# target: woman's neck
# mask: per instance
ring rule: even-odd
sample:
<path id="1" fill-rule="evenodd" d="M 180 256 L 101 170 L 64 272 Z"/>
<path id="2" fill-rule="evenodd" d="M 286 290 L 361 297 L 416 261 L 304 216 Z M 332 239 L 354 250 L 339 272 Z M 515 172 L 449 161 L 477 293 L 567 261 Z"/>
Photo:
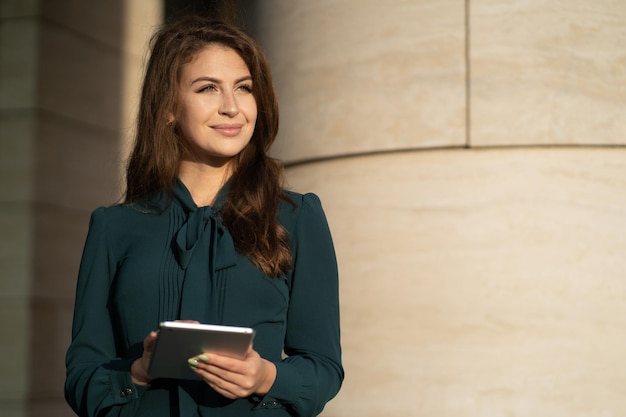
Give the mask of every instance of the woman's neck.
<path id="1" fill-rule="evenodd" d="M 182 161 L 180 166 L 178 175 L 180 179 L 189 191 L 195 203 L 198 207 L 209 206 L 213 205 L 220 190 L 232 174 L 229 166 L 213 167 L 208 165 L 195 163 L 187 161 Z"/>

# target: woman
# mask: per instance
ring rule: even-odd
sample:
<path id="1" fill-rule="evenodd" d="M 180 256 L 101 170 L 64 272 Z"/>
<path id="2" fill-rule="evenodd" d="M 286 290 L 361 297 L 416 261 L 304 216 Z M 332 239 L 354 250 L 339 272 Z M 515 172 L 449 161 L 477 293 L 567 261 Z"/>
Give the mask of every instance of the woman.
<path id="1" fill-rule="evenodd" d="M 282 189 L 282 168 L 267 155 L 278 130 L 278 107 L 268 65 L 258 45 L 241 31 L 226 24 L 197 17 L 189 17 L 164 26 L 153 35 L 140 104 L 135 145 L 127 167 L 125 201 L 121 204 L 93 211 L 79 273 L 71 344 L 66 355 L 67 376 L 65 390 L 67 402 L 79 416 L 316 416 L 336 393 L 343 380 L 340 343 L 337 269 L 332 240 L 319 199 L 313 194 L 302 195 Z M 167 320 L 189 320 L 204 323 L 252 327 L 257 331 L 253 346 L 243 360 L 201 351 L 189 362 L 200 380 L 155 379 L 147 372 L 158 324 Z"/>

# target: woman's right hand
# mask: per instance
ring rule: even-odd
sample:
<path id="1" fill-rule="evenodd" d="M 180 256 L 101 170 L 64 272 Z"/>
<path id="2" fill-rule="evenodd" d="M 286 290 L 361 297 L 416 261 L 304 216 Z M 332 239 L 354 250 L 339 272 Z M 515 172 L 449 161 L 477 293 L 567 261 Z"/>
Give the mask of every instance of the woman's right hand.
<path id="1" fill-rule="evenodd" d="M 131 370 L 130 370 L 132 382 L 137 385 L 146 385 L 156 378 L 149 375 L 148 370 L 152 354 L 158 333 L 156 331 L 152 331 L 143 341 L 143 352 L 142 356 L 134 361 L 131 366 Z M 199 322 L 195 320 L 174 320 L 180 322 L 193 323 L 198 324 Z"/>
<path id="2" fill-rule="evenodd" d="M 137 385 L 145 385 L 151 382 L 154 378 L 149 375 L 148 368 L 157 336 L 157 332 L 153 331 L 143 340 L 143 352 L 142 356 L 134 361 L 131 366 L 131 374 L 132 382 Z"/>

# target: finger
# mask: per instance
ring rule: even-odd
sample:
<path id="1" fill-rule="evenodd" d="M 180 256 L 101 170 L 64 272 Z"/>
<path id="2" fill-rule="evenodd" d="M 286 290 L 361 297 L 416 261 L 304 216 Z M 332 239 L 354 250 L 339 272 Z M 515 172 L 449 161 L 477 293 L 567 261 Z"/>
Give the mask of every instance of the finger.
<path id="1" fill-rule="evenodd" d="M 243 366 L 228 360 L 228 359 L 223 361 L 217 360 L 212 356 L 207 359 L 207 355 L 204 354 L 197 357 L 197 364 L 196 368 L 215 376 L 225 381 L 237 384 L 239 378 L 246 375 L 249 371 Z M 193 366 L 193 361 L 189 363 Z"/>
<path id="2" fill-rule="evenodd" d="M 214 373 L 199 368 L 195 371 L 213 390 L 230 399 L 248 397 L 252 392 L 252 386 L 246 383 L 244 378 L 236 377 L 233 381 L 225 379 Z"/>
<path id="3" fill-rule="evenodd" d="M 209 363 L 220 367 L 229 369 L 232 367 L 242 366 L 246 366 L 249 361 L 261 358 L 260 354 L 256 351 L 250 346 L 243 359 L 235 358 L 228 356 L 205 352 L 203 355 L 205 357 L 200 359 L 207 363 Z"/>
<path id="4" fill-rule="evenodd" d="M 247 396 L 236 383 L 225 379 L 207 369 L 209 365 L 202 365 L 200 361 L 195 361 L 192 357 L 189 361 L 190 368 L 206 383 L 217 392 L 229 398 L 237 398 Z"/>
<path id="5" fill-rule="evenodd" d="M 189 365 L 202 372 L 202 377 L 213 384 L 221 386 L 227 390 L 231 390 L 230 385 L 242 388 L 245 391 L 252 389 L 255 382 L 258 378 L 259 369 L 255 363 L 249 363 L 226 357 L 217 358 L 213 355 L 209 356 L 203 354 L 189 360 Z M 215 362 L 220 362 L 221 358 L 225 358 L 221 363 L 215 364 Z M 233 362 L 232 366 L 224 365 Z M 238 394 L 242 391 L 236 391 Z"/>
<path id="6" fill-rule="evenodd" d="M 205 353 L 196 357 L 201 364 L 233 373 L 241 374 L 246 373 L 248 365 L 245 361 L 240 359 L 234 358 L 227 356 L 210 353 Z"/>
<path id="7" fill-rule="evenodd" d="M 156 341 L 157 335 L 158 334 L 156 331 L 152 331 L 144 340 L 143 344 L 144 346 L 144 350 L 149 351 L 151 351 Z"/>

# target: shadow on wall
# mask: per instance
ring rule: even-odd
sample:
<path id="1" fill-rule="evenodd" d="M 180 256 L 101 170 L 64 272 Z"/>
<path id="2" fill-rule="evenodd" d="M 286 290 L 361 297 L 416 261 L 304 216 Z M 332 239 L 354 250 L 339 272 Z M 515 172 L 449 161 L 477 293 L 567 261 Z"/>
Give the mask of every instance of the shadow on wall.
<path id="1" fill-rule="evenodd" d="M 120 152 L 120 142 L 124 132 L 122 120 L 125 55 L 124 46 L 125 1 L 119 0 L 91 3 L 43 0 L 31 15 L 5 18 L 6 25 L 23 25 L 38 34 L 33 45 L 26 45 L 34 54 L 33 79 L 27 81 L 36 89 L 36 99 L 31 108 L 22 110 L 30 114 L 29 124 L 33 126 L 31 181 L 22 185 L 34 191 L 24 205 L 29 208 L 32 246 L 23 248 L 31 262 L 30 292 L 24 301 L 30 324 L 28 333 L 18 329 L 12 329 L 13 337 L 21 338 L 26 348 L 22 353 L 24 369 L 29 369 L 27 388 L 16 400 L 26 400 L 27 416 L 66 416 L 72 414 L 62 398 L 65 374 L 64 357 L 70 338 L 72 309 L 77 271 L 91 211 L 97 206 L 112 203 L 118 199 Z M 22 48 L 17 39 L 13 47 Z"/>

